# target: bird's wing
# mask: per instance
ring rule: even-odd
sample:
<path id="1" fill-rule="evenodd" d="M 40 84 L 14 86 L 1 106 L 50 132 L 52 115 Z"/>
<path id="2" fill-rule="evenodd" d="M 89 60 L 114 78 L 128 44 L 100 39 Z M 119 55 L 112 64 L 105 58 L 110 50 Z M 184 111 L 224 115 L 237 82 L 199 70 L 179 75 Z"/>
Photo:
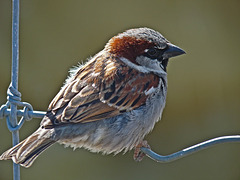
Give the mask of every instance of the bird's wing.
<path id="1" fill-rule="evenodd" d="M 121 114 L 121 113 L 135 109 L 146 103 L 146 99 L 150 95 L 152 90 L 158 86 L 159 82 L 159 77 L 152 73 L 143 73 L 129 67 L 119 60 L 107 58 L 103 60 L 97 57 L 95 61 L 88 62 L 85 66 L 81 67 L 72 79 L 72 80 L 65 85 L 51 102 L 46 116 L 50 118 L 52 124 L 73 123 L 83 123 L 105 119 Z"/>

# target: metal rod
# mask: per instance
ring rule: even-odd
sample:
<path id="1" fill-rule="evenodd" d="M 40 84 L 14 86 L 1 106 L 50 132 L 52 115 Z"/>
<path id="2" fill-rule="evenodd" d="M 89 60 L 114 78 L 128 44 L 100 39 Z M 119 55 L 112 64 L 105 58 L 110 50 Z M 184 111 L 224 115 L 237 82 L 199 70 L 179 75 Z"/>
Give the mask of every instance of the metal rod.
<path id="1" fill-rule="evenodd" d="M 41 111 L 28 111 L 29 115 L 33 118 L 43 118 L 46 113 L 47 112 Z M 24 110 L 17 110 L 17 116 L 20 117 L 24 116 Z M 5 117 L 6 116 L 10 115 L 11 110 L 10 109 L 6 109 L 4 113 Z"/>
<path id="2" fill-rule="evenodd" d="M 164 163 L 171 162 L 189 155 L 204 149 L 209 148 L 215 145 L 225 143 L 240 142 L 240 135 L 232 135 L 228 136 L 224 136 L 211 139 L 200 143 L 184 149 L 175 153 L 168 155 L 165 156 L 157 154 L 150 149 L 148 148 L 142 147 L 141 150 L 143 152 L 149 157 L 154 160 L 158 162 Z"/>
<path id="3" fill-rule="evenodd" d="M 19 0 L 12 0 L 12 67 L 11 80 L 12 86 L 16 89 L 18 89 L 18 80 L 19 60 Z M 18 124 L 17 117 L 17 105 L 13 104 L 10 104 L 11 111 L 10 116 L 10 120 L 12 127 L 18 126 L 16 125 Z M 20 166 L 14 163 L 13 164 L 13 179 L 16 180 L 20 180 Z M 17 144 L 19 141 L 19 131 L 15 131 L 13 132 L 12 133 L 12 142 L 13 146 Z"/>

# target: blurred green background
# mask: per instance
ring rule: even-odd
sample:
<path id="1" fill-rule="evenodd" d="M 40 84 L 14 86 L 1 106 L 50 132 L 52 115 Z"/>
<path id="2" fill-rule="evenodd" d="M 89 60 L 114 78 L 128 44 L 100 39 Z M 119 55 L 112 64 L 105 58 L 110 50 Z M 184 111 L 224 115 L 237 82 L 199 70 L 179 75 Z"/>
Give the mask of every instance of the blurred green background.
<path id="1" fill-rule="evenodd" d="M 240 56 L 239 52 L 240 42 L 240 0 L 204 0 L 200 1 L 188 0 L 181 1 L 159 0 L 138 1 L 134 0 L 89 1 L 73 0 L 64 1 L 52 0 L 21 0 L 19 89 L 22 94 L 22 100 L 31 103 L 35 110 L 46 110 L 49 103 L 58 91 L 67 75 L 69 68 L 100 51 L 111 36 L 130 28 L 147 26 L 159 31 L 169 40 L 185 50 L 188 54 L 171 59 L 168 69 L 168 77 L 169 85 L 167 103 L 162 119 L 155 127 L 152 133 L 146 137 L 153 150 L 163 155 L 169 154 L 204 140 L 218 136 L 236 134 L 240 134 Z M 75 180 L 79 179 L 120 180 L 124 179 L 153 180 L 157 179 L 172 180 L 178 179 L 195 180 L 208 180 L 212 179 L 225 180 L 235 180 L 240 179 L 240 143 L 219 145 L 171 163 L 161 164 L 146 158 L 139 164 L 132 159 L 133 152 L 118 156 L 94 154 L 83 149 L 73 150 L 56 144 L 41 155 L 30 169 L 21 168 L 21 178 L 25 180 L 54 179 L 64 179 Z M 0 105 L 6 102 L 6 91 L 10 81 L 11 55 L 11 0 L 0 0 Z M 0 120 L 0 154 L 11 146 L 11 135 L 7 129 L 5 120 Z M 12 161 L 0 161 L 0 180 L 12 180 Z M 40 119 L 35 119 L 25 124 L 19 133 L 22 140 L 39 126 Z"/>

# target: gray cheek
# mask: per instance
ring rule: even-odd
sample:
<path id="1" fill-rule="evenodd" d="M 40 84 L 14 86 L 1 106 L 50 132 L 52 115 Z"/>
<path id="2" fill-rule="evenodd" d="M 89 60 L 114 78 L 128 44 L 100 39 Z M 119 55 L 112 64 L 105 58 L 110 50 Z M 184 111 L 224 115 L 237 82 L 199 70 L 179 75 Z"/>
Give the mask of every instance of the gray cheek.
<path id="1" fill-rule="evenodd" d="M 158 61 L 156 60 L 158 59 L 153 60 L 147 57 L 143 56 L 140 56 L 136 58 L 136 61 L 142 66 L 144 66 L 150 69 L 157 70 L 157 71 L 161 71 L 160 65 Z"/>
<path id="2" fill-rule="evenodd" d="M 150 67 L 148 68 L 151 68 L 155 70 L 161 70 L 161 69 L 159 61 L 155 60 L 152 60 L 150 63 Z"/>

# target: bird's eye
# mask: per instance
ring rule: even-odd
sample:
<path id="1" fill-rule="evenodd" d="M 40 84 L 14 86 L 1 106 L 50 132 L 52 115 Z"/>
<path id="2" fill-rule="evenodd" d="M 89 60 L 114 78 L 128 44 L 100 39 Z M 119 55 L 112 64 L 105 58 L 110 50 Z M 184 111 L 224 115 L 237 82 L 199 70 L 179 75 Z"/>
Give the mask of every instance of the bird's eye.
<path id="1" fill-rule="evenodd" d="M 152 59 L 157 59 L 159 55 L 159 53 L 157 49 L 155 48 L 151 48 L 147 50 L 146 55 Z"/>

